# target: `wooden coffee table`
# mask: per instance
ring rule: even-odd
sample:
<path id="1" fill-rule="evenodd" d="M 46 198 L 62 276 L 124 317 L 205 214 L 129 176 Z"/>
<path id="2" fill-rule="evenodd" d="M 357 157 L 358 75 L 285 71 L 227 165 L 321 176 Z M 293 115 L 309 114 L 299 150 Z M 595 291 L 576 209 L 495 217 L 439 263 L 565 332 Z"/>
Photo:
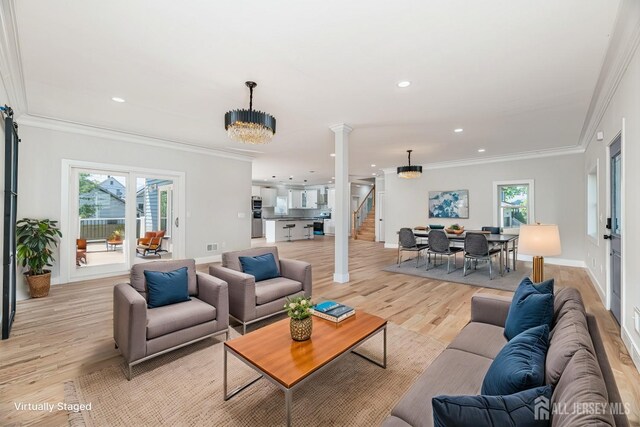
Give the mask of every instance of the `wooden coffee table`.
<path id="1" fill-rule="evenodd" d="M 285 319 L 224 343 L 224 378 L 223 382 L 224 400 L 228 400 L 262 378 L 267 379 L 284 391 L 287 426 L 291 425 L 292 394 L 295 389 L 324 369 L 350 353 L 355 354 L 381 367 L 386 369 L 387 338 L 386 329 L 387 321 L 379 317 L 358 310 L 355 315 L 337 324 L 317 317 L 313 317 L 313 330 L 311 340 L 296 342 L 290 337 L 289 319 Z M 259 377 L 229 392 L 227 390 L 227 354 L 230 353 L 259 373 Z M 382 362 L 376 361 L 353 350 L 379 332 L 383 332 L 383 351 Z"/>

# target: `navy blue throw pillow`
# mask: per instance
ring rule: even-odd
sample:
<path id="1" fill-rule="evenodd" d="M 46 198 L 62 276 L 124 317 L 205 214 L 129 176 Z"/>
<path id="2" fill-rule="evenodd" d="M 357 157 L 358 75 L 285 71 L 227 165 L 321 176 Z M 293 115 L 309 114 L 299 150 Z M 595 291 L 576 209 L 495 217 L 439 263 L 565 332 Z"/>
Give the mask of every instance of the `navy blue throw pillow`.
<path id="1" fill-rule="evenodd" d="M 485 375 L 481 391 L 483 395 L 510 395 L 530 388 L 542 386 L 544 382 L 545 361 L 549 343 L 549 328 L 546 324 L 529 329 L 516 336 L 503 347 L 494 360 Z"/>
<path id="2" fill-rule="evenodd" d="M 516 290 L 505 322 L 504 336 L 509 340 L 522 332 L 534 327 L 546 324 L 551 330 L 552 326 L 554 309 L 554 297 L 553 292 L 554 280 L 552 279 L 534 285 L 527 276 L 520 284 Z"/>
<path id="3" fill-rule="evenodd" d="M 436 396 L 432 400 L 434 427 L 448 427 L 452 426 L 461 427 L 540 427 L 549 425 L 549 402 L 552 395 L 552 387 L 548 385 L 504 396 Z"/>
<path id="4" fill-rule="evenodd" d="M 188 278 L 187 267 L 183 267 L 176 270 L 168 272 L 152 271 L 145 270 L 144 273 L 147 286 L 148 298 L 147 304 L 149 309 L 191 300 L 188 293 Z"/>
<path id="5" fill-rule="evenodd" d="M 272 253 L 269 253 L 253 257 L 247 257 L 243 256 L 239 257 L 243 272 L 254 276 L 256 282 L 274 278 L 280 277 L 279 271 Z"/>

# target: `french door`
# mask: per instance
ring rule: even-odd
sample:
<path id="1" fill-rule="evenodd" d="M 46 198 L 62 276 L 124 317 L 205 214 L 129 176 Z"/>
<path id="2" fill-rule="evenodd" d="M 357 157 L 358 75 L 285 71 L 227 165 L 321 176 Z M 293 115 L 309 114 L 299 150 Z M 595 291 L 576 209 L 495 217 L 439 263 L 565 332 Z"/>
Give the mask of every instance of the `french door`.
<path id="1" fill-rule="evenodd" d="M 184 257 L 184 234 L 179 226 L 180 213 L 184 212 L 184 173 L 167 171 L 153 171 L 119 166 L 70 161 L 63 161 L 63 184 L 61 226 L 63 237 L 60 258 L 60 280 L 64 282 L 127 273 L 133 264 L 158 260 Z M 158 236 L 152 240 L 148 236 Z"/>

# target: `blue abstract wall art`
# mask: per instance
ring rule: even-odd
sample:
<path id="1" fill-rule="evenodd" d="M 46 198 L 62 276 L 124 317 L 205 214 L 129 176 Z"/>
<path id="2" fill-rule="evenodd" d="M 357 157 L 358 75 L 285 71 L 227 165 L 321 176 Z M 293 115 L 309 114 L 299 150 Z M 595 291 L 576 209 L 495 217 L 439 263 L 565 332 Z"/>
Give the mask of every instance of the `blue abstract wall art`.
<path id="1" fill-rule="evenodd" d="M 469 194 L 468 190 L 458 190 L 454 191 L 429 191 L 429 218 L 469 218 Z"/>

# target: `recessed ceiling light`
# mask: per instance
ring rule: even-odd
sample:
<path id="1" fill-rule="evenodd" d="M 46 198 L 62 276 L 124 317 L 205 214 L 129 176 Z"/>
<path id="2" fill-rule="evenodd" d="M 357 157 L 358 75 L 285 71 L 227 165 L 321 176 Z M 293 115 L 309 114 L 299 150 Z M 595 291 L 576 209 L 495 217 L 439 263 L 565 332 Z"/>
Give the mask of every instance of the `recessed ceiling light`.
<path id="1" fill-rule="evenodd" d="M 124 103 L 125 101 L 125 99 L 118 97 L 112 97 L 112 101 L 120 103 Z"/>
<path id="2" fill-rule="evenodd" d="M 483 148 L 476 150 L 480 153 L 482 153 L 486 151 L 486 149 Z"/>
<path id="3" fill-rule="evenodd" d="M 288 178 L 293 178 L 293 175 L 292 175 Z"/>
<path id="4" fill-rule="evenodd" d="M 376 167 L 376 164 L 371 164 L 371 167 Z"/>
<path id="5" fill-rule="evenodd" d="M 331 157 L 335 157 L 337 155 L 335 153 L 331 153 L 330 155 Z"/>
<path id="6" fill-rule="evenodd" d="M 374 176 L 378 175 L 376 173 L 372 173 L 373 177 Z"/>
<path id="7" fill-rule="evenodd" d="M 330 178 L 333 180 L 335 180 L 335 177 Z"/>
<path id="8" fill-rule="evenodd" d="M 455 134 L 456 133 L 460 133 L 463 132 L 463 128 L 458 128 L 454 129 Z"/>
<path id="9" fill-rule="evenodd" d="M 409 81 L 402 81 L 398 83 L 397 86 L 401 88 L 405 88 L 411 85 L 411 82 Z"/>

